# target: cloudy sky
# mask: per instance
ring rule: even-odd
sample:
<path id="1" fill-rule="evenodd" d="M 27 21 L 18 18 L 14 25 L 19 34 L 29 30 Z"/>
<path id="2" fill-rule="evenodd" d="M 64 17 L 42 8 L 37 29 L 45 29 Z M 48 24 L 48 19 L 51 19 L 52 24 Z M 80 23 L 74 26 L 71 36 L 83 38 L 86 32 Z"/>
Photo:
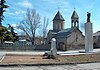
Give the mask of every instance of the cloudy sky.
<path id="1" fill-rule="evenodd" d="M 60 12 L 63 16 L 65 20 L 65 28 L 69 28 L 71 24 L 70 25 L 71 18 L 70 20 L 73 11 L 75 7 L 77 9 L 75 9 L 78 14 L 79 16 L 80 27 L 82 31 L 83 31 L 81 27 L 83 26 L 86 21 L 86 17 L 87 17 L 86 15 L 88 10 L 91 14 L 91 21 L 93 24 L 93 31 L 95 32 L 100 30 L 100 21 L 99 23 L 100 19 L 99 21 L 100 17 L 100 7 L 99 9 L 100 0 L 6 0 L 6 3 L 9 7 L 4 14 L 5 18 L 5 21 L 3 21 L 3 25 L 6 26 L 8 25 L 6 24 L 10 24 L 14 26 L 15 28 L 17 24 L 18 25 L 23 18 L 23 16 L 24 16 L 27 9 L 27 8 L 34 9 L 32 8 L 36 9 L 37 13 L 39 13 L 39 14 L 41 17 L 41 23 L 43 20 L 44 16 L 48 17 L 49 19 L 49 25 L 48 29 L 52 29 L 52 20 L 57 12 L 59 7 Z"/>

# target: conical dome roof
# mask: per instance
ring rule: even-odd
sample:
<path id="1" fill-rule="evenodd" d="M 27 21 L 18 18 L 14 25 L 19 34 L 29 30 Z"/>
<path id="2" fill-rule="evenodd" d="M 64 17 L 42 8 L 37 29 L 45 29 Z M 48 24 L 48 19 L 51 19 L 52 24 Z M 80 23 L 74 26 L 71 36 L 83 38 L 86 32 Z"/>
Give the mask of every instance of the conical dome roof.
<path id="1" fill-rule="evenodd" d="M 53 21 L 56 20 L 60 20 L 64 21 L 64 19 L 62 15 L 61 15 L 59 11 L 58 11 L 55 17 L 54 17 Z"/>
<path id="2" fill-rule="evenodd" d="M 77 18 L 78 19 L 79 18 L 77 12 L 74 10 L 71 17 L 73 20 L 73 18 Z"/>

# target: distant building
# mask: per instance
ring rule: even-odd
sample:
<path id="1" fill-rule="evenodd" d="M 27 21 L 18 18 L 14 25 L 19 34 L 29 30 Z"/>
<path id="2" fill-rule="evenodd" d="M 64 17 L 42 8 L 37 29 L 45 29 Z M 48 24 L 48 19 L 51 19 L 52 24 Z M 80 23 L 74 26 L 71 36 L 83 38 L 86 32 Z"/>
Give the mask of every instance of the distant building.
<path id="1" fill-rule="evenodd" d="M 29 45 L 33 45 L 32 44 L 28 36 L 26 35 L 19 35 L 18 38 L 19 36 L 19 41 L 15 42 L 18 44 L 22 44 L 25 45 L 25 44 Z M 43 42 L 42 43 L 43 39 L 42 37 L 35 37 L 35 45 L 39 45 L 44 43 Z"/>
<path id="2" fill-rule="evenodd" d="M 95 48 L 100 48 L 100 31 L 97 31 L 97 32 L 93 34 L 94 47 Z"/>
<path id="3" fill-rule="evenodd" d="M 84 43 L 85 39 L 84 41 L 85 38 L 81 31 L 80 32 L 79 25 L 79 19 L 78 15 L 75 10 L 74 10 L 71 17 L 71 28 L 64 29 L 64 23 L 65 25 L 64 20 L 64 19 L 62 15 L 61 15 L 59 11 L 58 11 L 53 20 L 53 30 L 49 30 L 48 34 L 47 35 L 47 43 L 49 44 L 51 40 L 51 38 L 56 38 L 57 42 L 57 50 L 73 50 L 84 49 Z"/>
<path id="4" fill-rule="evenodd" d="M 4 44 L 9 44 L 7 45 L 13 44 L 15 44 L 11 41 L 5 41 Z"/>
<path id="5" fill-rule="evenodd" d="M 20 40 L 16 41 L 16 44 L 21 45 L 32 45 L 31 41 L 29 40 L 28 36 L 24 35 L 18 35 L 19 39 Z"/>

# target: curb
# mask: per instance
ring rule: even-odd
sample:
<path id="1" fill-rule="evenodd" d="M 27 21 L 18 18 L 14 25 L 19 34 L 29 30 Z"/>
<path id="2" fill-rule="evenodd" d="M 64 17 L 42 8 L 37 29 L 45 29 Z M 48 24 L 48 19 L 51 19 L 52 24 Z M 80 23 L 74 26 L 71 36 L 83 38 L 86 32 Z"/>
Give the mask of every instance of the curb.
<path id="1" fill-rule="evenodd" d="M 61 65 L 74 65 L 81 64 L 94 63 L 100 63 L 100 62 L 82 62 L 78 63 L 56 63 L 44 64 L 0 64 L 0 67 L 15 67 L 28 66 L 48 66 Z"/>
<path id="2" fill-rule="evenodd" d="M 16 67 L 21 66 L 19 67 L 24 66 L 48 66 L 61 65 L 77 65 L 74 63 L 62 63 L 56 64 L 58 63 L 55 63 L 51 64 L 0 64 L 0 67 Z"/>

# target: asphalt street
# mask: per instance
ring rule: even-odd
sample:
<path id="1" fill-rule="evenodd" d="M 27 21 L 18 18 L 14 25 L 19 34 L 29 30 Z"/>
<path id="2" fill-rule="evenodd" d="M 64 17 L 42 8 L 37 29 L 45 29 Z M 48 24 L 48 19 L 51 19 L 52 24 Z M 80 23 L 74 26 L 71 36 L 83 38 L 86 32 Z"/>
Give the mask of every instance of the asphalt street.
<path id="1" fill-rule="evenodd" d="M 100 70 L 100 63 L 90 63 L 88 64 L 84 64 L 70 65 L 60 65 L 46 66 L 25 66 L 11 67 L 0 67 L 0 70 Z"/>

